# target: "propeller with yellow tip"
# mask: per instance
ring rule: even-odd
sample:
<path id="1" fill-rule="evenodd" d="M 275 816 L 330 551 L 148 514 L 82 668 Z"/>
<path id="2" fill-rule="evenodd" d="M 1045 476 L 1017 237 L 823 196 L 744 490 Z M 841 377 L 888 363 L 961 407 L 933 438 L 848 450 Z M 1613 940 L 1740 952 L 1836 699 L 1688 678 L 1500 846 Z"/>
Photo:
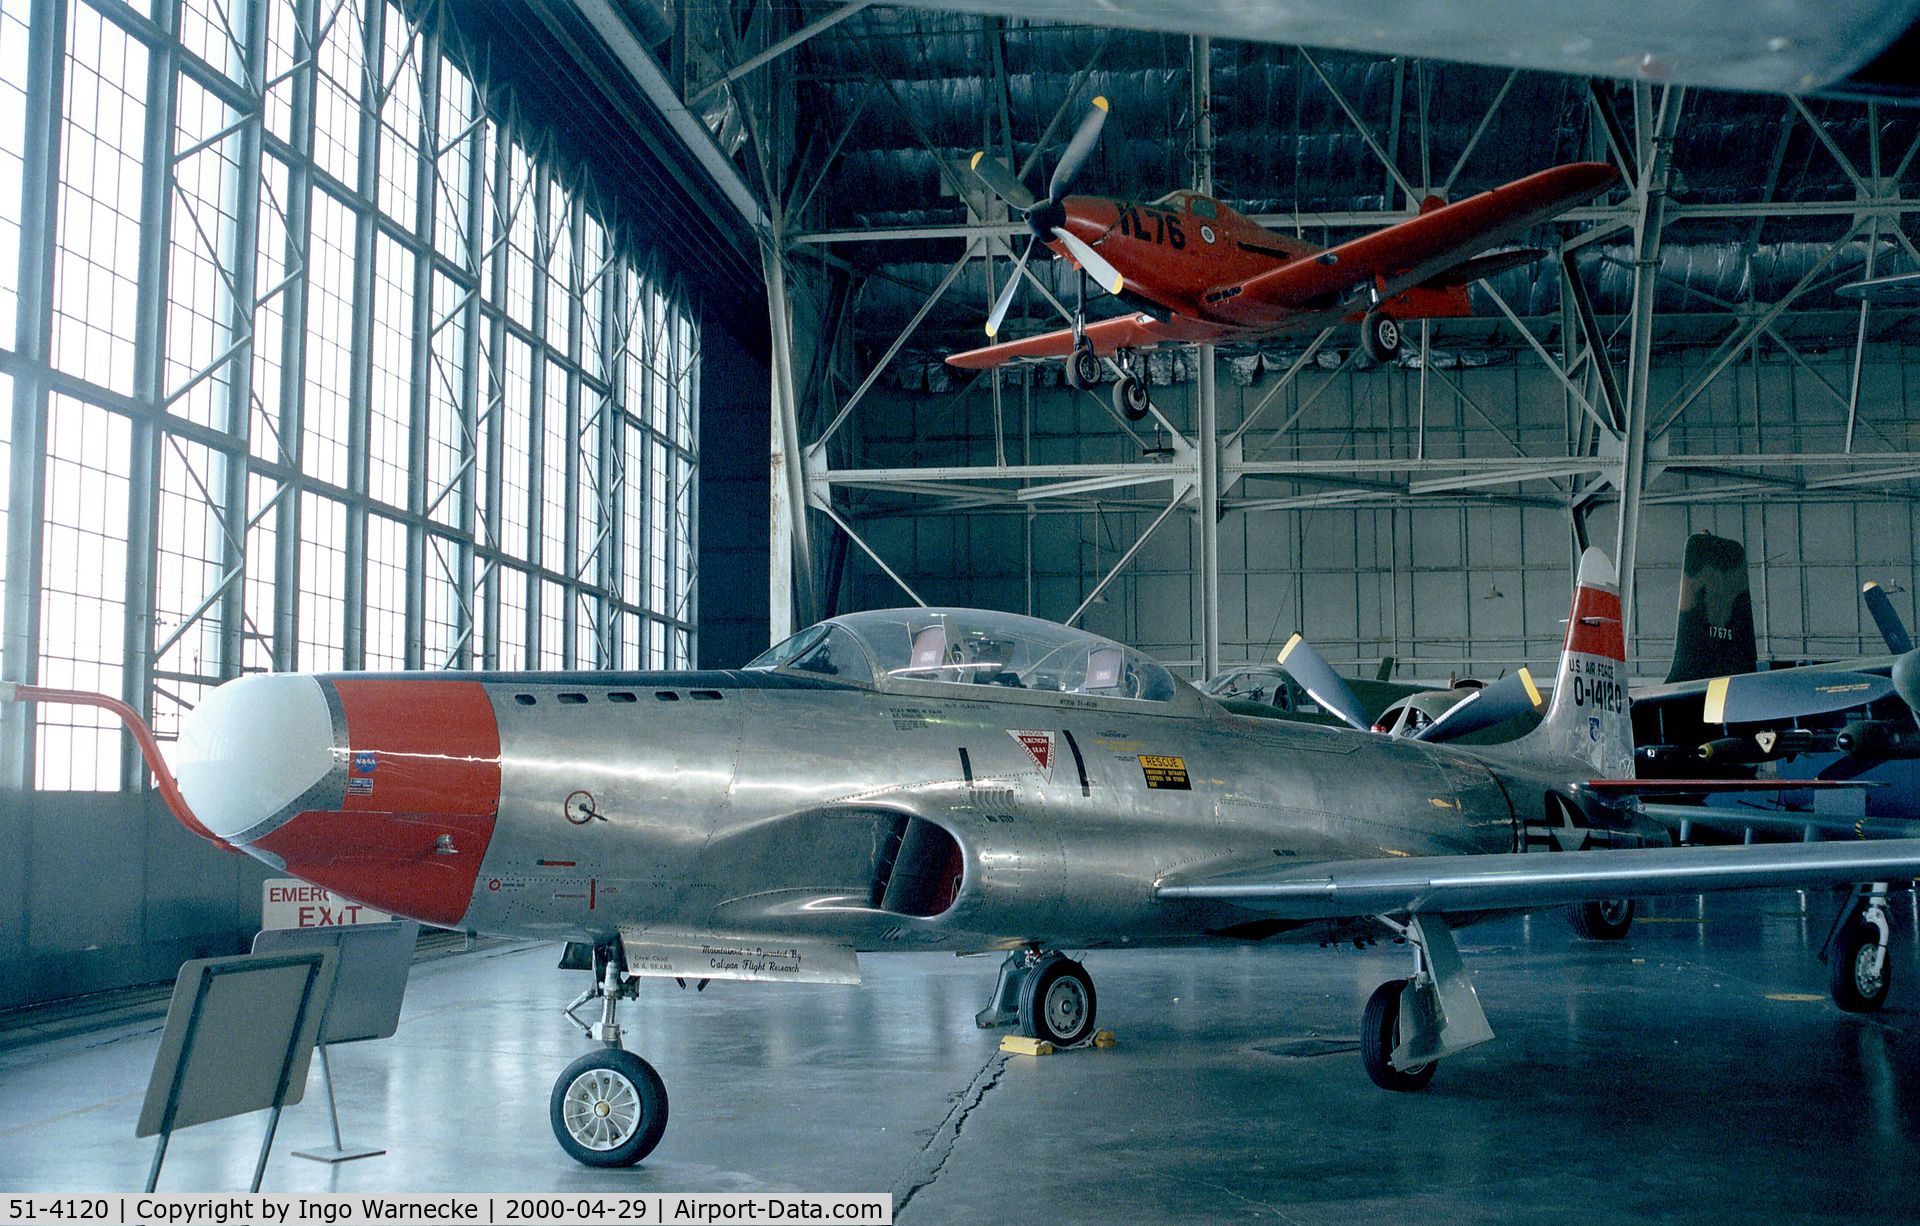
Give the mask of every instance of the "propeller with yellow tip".
<path id="1" fill-rule="evenodd" d="M 974 153 L 968 166 L 1012 210 L 1023 213 L 1032 235 L 990 313 L 985 330 L 989 337 L 996 336 L 1037 242 L 1045 240 L 1059 241 L 1078 264 L 1108 293 L 1119 294 L 1126 284 L 1122 274 L 1090 245 L 1066 229 L 1065 197 L 1097 142 L 1110 109 L 1106 97 L 1096 97 L 1088 113 L 1074 133 L 1050 179 L 1048 198 L 1038 201 L 1005 165 L 982 151 Z"/>

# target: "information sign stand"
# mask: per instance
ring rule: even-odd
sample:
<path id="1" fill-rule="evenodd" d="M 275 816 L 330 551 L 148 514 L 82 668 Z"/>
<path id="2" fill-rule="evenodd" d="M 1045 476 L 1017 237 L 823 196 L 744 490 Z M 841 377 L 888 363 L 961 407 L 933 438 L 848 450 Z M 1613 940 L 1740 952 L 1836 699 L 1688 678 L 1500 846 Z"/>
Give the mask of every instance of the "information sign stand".
<path id="1" fill-rule="evenodd" d="M 260 931 L 254 942 L 255 954 L 319 950 L 330 951 L 337 960 L 333 989 L 322 1018 L 318 1046 L 333 1136 L 332 1147 L 294 1151 L 294 1156 L 333 1164 L 383 1154 L 385 1148 L 343 1142 L 329 1055 L 331 1045 L 389 1037 L 396 1032 L 420 925 L 409 920 L 383 923 Z"/>
<path id="2" fill-rule="evenodd" d="M 279 954 L 253 954 L 189 961 L 181 967 L 135 1135 L 159 1137 L 144 1190 L 154 1192 L 174 1130 L 268 1108 L 271 1112 L 256 1163 L 250 1191 L 258 1193 L 283 1107 L 303 1097 L 312 1055 L 335 974 L 336 954 L 327 948 Z"/>

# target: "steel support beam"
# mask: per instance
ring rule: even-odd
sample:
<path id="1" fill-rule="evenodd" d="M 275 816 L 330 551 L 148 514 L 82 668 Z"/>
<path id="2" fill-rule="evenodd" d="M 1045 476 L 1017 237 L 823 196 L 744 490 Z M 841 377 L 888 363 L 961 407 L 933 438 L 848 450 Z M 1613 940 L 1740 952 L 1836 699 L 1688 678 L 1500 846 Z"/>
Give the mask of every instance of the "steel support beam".
<path id="1" fill-rule="evenodd" d="M 853 0 L 781 39 L 762 51 L 695 90 L 686 100 L 689 106 L 698 102 L 708 94 L 754 71 L 870 6 L 875 0 Z"/>
<path id="2" fill-rule="evenodd" d="M 812 555 L 806 519 L 807 504 L 799 428 L 799 408 L 793 373 L 791 310 L 777 228 L 763 243 L 763 263 L 767 282 L 771 335 L 771 465 L 769 611 L 771 640 L 778 643 L 791 635 L 797 626 L 809 625 L 814 616 Z"/>
<path id="3" fill-rule="evenodd" d="M 1654 308 L 1674 139 L 1685 98 L 1684 86 L 1663 88 L 1657 114 L 1638 128 L 1641 143 L 1637 150 L 1635 249 L 1635 272 L 1629 343 L 1629 364 L 1622 466 L 1617 486 L 1620 490 L 1615 554 L 1625 639 L 1632 643 L 1633 603 L 1639 521 L 1646 479 L 1646 456 L 1649 437 L 1648 407 Z M 1637 111 L 1647 110 L 1650 86 L 1636 85 Z"/>

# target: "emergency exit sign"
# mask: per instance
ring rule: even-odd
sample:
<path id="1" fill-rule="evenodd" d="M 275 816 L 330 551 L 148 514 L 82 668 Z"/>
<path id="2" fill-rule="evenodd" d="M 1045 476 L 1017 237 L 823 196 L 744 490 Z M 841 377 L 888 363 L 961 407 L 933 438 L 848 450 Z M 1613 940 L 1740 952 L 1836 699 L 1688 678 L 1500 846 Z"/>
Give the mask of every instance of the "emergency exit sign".
<path id="1" fill-rule="evenodd" d="M 388 922 L 391 915 L 340 897 L 324 888 L 296 879 L 268 879 L 263 883 L 262 930 L 324 927 Z"/>

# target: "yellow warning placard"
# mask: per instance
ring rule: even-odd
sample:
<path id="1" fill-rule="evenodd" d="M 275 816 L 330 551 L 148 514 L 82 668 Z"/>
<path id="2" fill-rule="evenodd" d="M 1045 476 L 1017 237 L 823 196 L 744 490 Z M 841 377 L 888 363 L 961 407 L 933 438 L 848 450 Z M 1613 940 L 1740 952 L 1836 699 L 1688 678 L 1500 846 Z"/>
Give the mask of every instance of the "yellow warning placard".
<path id="1" fill-rule="evenodd" d="M 1140 754 L 1138 758 L 1147 787 L 1157 789 L 1190 790 L 1191 785 L 1184 759 L 1180 756 Z"/>

